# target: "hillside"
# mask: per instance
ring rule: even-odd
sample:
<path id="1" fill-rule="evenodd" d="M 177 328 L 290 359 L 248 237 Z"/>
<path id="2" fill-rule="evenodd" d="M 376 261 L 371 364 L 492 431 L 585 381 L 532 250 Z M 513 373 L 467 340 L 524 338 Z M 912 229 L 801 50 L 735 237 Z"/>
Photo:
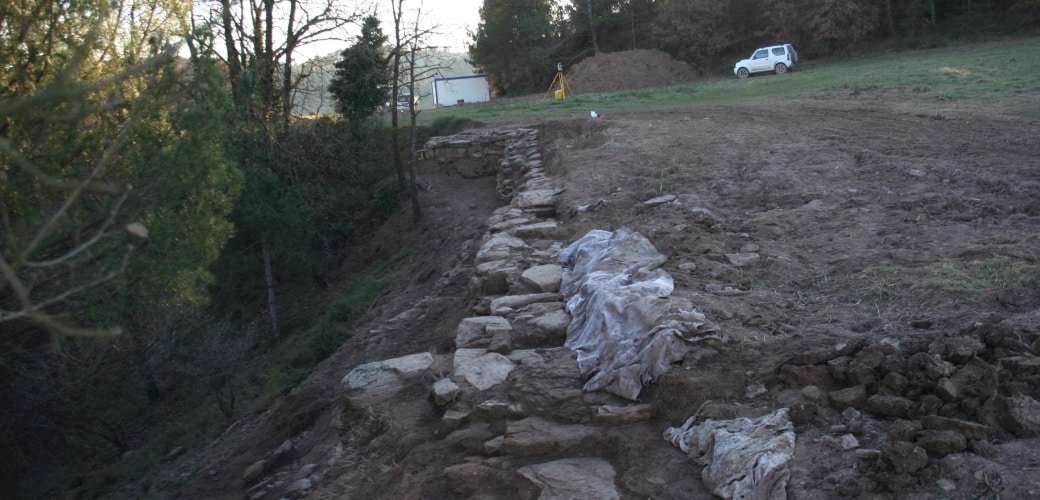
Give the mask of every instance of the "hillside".
<path id="1" fill-rule="evenodd" d="M 541 174 L 522 178 L 461 159 L 432 161 L 420 179 L 428 218 L 412 228 L 403 213 L 369 243 L 373 249 L 404 244 L 426 265 L 406 286 L 385 297 L 380 318 L 367 325 L 299 387 L 258 418 L 231 428 L 197 469 L 184 468 L 190 482 L 176 497 L 205 498 L 562 498 L 574 492 L 552 490 L 562 481 L 618 498 L 711 498 L 698 462 L 665 440 L 662 433 L 697 413 L 699 421 L 759 417 L 787 407 L 796 438 L 786 491 L 791 497 L 932 498 L 1025 497 L 1035 495 L 1040 384 L 1035 356 L 1040 354 L 1040 276 L 1035 255 L 1040 213 L 1040 122 L 1035 103 L 1014 96 L 995 102 L 909 100 L 897 93 L 854 90 L 805 98 L 683 111 L 619 112 L 598 120 L 582 117 L 497 124 L 458 139 L 457 146 L 482 135 L 533 128 L 538 142 L 518 148 L 524 158 L 541 162 Z M 556 327 L 532 320 L 559 308 L 547 300 L 500 311 L 518 335 L 496 353 L 533 349 L 539 361 L 518 361 L 506 379 L 482 391 L 451 373 L 463 318 L 489 315 L 493 295 L 471 290 L 483 242 L 507 220 L 491 213 L 508 203 L 495 195 L 509 178 L 534 179 L 553 192 L 552 229 L 526 236 L 515 274 L 505 271 L 506 295 L 532 293 L 518 273 L 531 266 L 554 263 L 559 250 L 594 229 L 638 231 L 669 259 L 663 267 L 675 280 L 675 295 L 691 300 L 723 338 L 699 344 L 632 402 L 601 392 L 585 392 L 573 357 Z M 341 379 L 360 364 L 429 352 L 431 364 L 384 396 L 358 396 L 346 410 L 340 394 Z M 432 386 L 446 376 L 462 388 L 454 401 L 439 407 L 431 400 Z M 603 408 L 616 408 L 621 417 L 602 417 Z"/>

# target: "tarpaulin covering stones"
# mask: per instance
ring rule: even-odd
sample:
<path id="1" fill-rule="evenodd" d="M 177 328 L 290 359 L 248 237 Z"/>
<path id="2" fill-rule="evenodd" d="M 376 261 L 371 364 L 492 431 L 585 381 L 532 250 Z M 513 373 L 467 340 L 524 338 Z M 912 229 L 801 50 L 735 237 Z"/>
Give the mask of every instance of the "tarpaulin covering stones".
<path id="1" fill-rule="evenodd" d="M 567 331 L 566 347 L 576 352 L 580 371 L 587 379 L 583 389 L 588 391 L 603 390 L 631 400 L 637 399 L 642 388 L 668 370 L 670 364 L 683 359 L 697 341 L 715 337 L 714 328 L 687 298 L 672 296 L 674 285 L 671 275 L 659 267 L 667 260 L 644 236 L 628 230 L 620 229 L 614 232 L 593 230 L 561 252 L 560 261 L 564 268 L 561 290 L 572 319 Z"/>
<path id="2" fill-rule="evenodd" d="M 696 415 L 690 418 L 680 427 L 667 429 L 663 435 L 666 439 L 703 465 L 702 478 L 713 494 L 725 499 L 760 500 L 787 499 L 786 486 L 790 477 L 788 463 L 794 455 L 795 445 L 795 435 L 787 407 L 756 419 L 742 418 L 720 421 L 709 419 L 695 426 Z"/>

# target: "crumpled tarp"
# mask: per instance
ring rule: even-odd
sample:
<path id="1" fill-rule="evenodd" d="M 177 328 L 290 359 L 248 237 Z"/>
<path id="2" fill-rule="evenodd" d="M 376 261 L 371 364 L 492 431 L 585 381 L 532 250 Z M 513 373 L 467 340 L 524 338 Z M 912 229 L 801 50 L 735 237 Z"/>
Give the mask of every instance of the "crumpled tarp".
<path id="1" fill-rule="evenodd" d="M 691 417 L 680 427 L 667 429 L 663 435 L 666 439 L 703 465 L 702 479 L 715 495 L 725 499 L 760 500 L 786 499 L 786 486 L 790 478 L 788 463 L 795 453 L 795 434 L 789 418 L 789 409 L 783 408 L 772 413 L 755 419 L 743 418 L 722 421 L 708 420 L 695 426 L 696 415 Z"/>
<path id="2" fill-rule="evenodd" d="M 682 359 L 697 341 L 718 336 L 711 334 L 716 330 L 688 299 L 671 296 L 674 286 L 671 275 L 659 267 L 667 260 L 644 236 L 628 230 L 620 229 L 614 233 L 595 229 L 560 252 L 560 262 L 564 268 L 561 291 L 567 301 L 566 308 L 572 318 L 568 328 L 565 346 L 577 352 L 580 371 L 587 379 L 583 389 L 588 391 L 603 390 L 631 400 L 637 399 L 643 385 L 650 383 L 668 370 L 670 364 Z"/>

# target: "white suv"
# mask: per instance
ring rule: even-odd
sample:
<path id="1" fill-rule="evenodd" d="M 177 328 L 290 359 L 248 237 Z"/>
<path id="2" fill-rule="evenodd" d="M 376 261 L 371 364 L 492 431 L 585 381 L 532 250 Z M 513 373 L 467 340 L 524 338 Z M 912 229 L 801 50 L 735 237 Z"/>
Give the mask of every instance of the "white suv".
<path id="1" fill-rule="evenodd" d="M 798 63 L 798 55 L 791 44 L 784 44 L 756 49 L 750 58 L 739 61 L 734 67 L 734 74 L 743 79 L 754 73 L 773 71 L 777 74 L 784 74 Z"/>

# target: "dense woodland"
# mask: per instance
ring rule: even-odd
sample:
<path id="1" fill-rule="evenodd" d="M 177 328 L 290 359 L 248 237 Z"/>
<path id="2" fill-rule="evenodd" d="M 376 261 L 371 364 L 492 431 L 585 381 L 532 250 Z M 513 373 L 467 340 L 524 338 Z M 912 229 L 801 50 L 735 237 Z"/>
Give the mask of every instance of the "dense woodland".
<path id="1" fill-rule="evenodd" d="M 142 475 L 168 451 L 169 443 L 197 444 L 291 388 L 345 339 L 382 284 L 377 275 L 351 285 L 349 294 L 331 301 L 322 292 L 365 234 L 409 201 L 416 221 L 423 215 L 415 194 L 414 148 L 428 135 L 451 131 L 416 127 L 416 112 L 386 106 L 436 69 L 415 62 L 435 26 L 425 26 L 419 2 L 384 0 L 387 19 L 371 17 L 373 5 L 329 0 L 11 0 L 0 4 L 0 443 L 0 490 L 31 496 L 66 488 L 91 488 L 57 463 L 102 464 L 134 452 L 140 459 Z M 601 52 L 658 47 L 709 72 L 759 44 L 790 41 L 808 58 L 849 53 L 868 43 L 917 48 L 956 38 L 1022 33 L 1040 25 L 1040 0 L 574 0 L 485 0 L 468 58 L 489 76 L 499 96 L 542 90 L 547 69 Z M 338 113 L 316 119 L 295 119 L 294 102 L 308 75 L 297 54 L 310 43 L 339 36 L 347 38 L 329 87 Z"/>
<path id="2" fill-rule="evenodd" d="M 496 95 L 512 95 L 540 91 L 547 72 L 562 62 L 566 67 L 597 52 L 612 52 L 631 49 L 661 49 L 699 69 L 703 74 L 718 74 L 728 70 L 736 59 L 745 58 L 757 46 L 791 42 L 802 55 L 811 58 L 861 52 L 868 46 L 884 45 L 897 49 L 931 47 L 958 39 L 970 39 L 985 35 L 1035 30 L 1040 23 L 1040 2 L 1033 0 L 587 0 L 556 2 L 548 0 L 485 0 L 479 25 L 470 48 L 470 60 L 488 76 Z"/>

